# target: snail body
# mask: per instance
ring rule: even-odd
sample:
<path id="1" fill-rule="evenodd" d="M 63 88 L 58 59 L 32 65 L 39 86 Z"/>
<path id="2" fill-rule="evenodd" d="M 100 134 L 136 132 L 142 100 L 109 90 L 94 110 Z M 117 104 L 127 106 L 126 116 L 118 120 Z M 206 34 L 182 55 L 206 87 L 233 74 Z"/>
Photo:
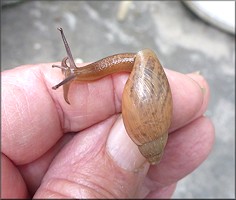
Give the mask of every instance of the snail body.
<path id="1" fill-rule="evenodd" d="M 61 66 L 52 65 L 55 67 L 61 68 L 66 78 L 60 83 L 53 87 L 54 90 L 63 85 L 64 94 L 64 98 L 67 103 L 70 104 L 68 97 L 69 86 L 72 81 L 91 81 L 96 80 L 113 73 L 122 72 L 131 72 L 123 91 L 122 100 L 122 116 L 126 130 L 129 136 L 138 147 L 143 156 L 152 164 L 155 164 L 159 162 L 163 154 L 164 148 L 167 142 L 168 136 L 168 130 L 171 124 L 172 110 L 172 97 L 170 87 L 164 71 L 157 57 L 153 51 L 149 49 L 145 49 L 135 54 L 133 53 L 128 53 L 118 54 L 104 58 L 98 61 L 80 68 L 76 67 L 71 53 L 62 29 L 60 27 L 60 31 L 65 45 L 68 56 L 62 60 Z M 69 59 L 70 66 L 65 62 Z"/>

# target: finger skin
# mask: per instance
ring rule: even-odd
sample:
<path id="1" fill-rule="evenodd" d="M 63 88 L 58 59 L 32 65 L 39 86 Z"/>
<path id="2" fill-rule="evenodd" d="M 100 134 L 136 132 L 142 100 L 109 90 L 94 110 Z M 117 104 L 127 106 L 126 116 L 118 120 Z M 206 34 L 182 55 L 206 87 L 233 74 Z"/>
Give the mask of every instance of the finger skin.
<path id="1" fill-rule="evenodd" d="M 163 160 L 159 165 L 150 167 L 148 175 L 145 179 L 145 172 L 139 173 L 134 173 L 130 171 L 126 171 L 116 166 L 105 152 L 104 148 L 104 144 L 109 133 L 110 128 L 114 122 L 114 118 L 111 118 L 80 133 L 75 136 L 73 141 L 70 141 L 60 154 L 56 158 L 45 176 L 39 189 L 34 197 L 37 198 L 45 198 L 49 196 L 56 198 L 68 197 L 73 198 L 129 198 L 133 197 L 140 198 L 153 198 L 157 197 L 162 198 L 170 198 L 173 193 L 175 187 L 175 183 L 191 172 L 203 162 L 209 154 L 214 140 L 214 130 L 211 121 L 204 117 L 195 120 L 185 127 L 175 132 L 171 133 L 164 155 Z M 67 185 L 67 187 L 62 187 L 62 185 Z M 144 183 L 141 185 L 144 178 Z"/>
<path id="2" fill-rule="evenodd" d="M 38 158 L 50 149 L 59 139 L 63 135 L 61 128 L 58 112 L 56 108 L 53 100 L 48 92 L 48 88 L 46 87 L 39 67 L 28 67 L 26 66 L 7 71 L 2 73 L 2 148 L 2 152 L 17 165 L 28 163 Z"/>
<path id="3" fill-rule="evenodd" d="M 33 198 L 47 198 L 48 196 L 56 198 L 61 198 L 65 197 L 74 198 L 130 198 L 136 196 L 136 191 L 149 168 L 135 173 L 131 171 L 127 171 L 122 169 L 115 164 L 105 150 L 105 145 L 108 134 L 117 117 L 114 116 L 77 134 L 63 149 L 53 162 L 44 178 L 40 187 Z"/>

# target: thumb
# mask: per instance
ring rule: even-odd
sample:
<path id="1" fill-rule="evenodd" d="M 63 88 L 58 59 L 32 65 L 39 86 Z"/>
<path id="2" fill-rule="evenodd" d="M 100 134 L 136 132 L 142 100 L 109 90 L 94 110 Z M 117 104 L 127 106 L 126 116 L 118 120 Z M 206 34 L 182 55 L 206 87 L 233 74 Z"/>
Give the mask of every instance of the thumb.
<path id="1" fill-rule="evenodd" d="M 139 151 L 138 148 L 129 137 L 126 132 L 123 123 L 122 117 L 114 118 L 114 117 L 92 127 L 87 130 L 75 135 L 75 136 L 56 157 L 47 172 L 39 188 L 34 197 L 37 198 L 63 198 L 67 197 L 74 198 L 126 198 L 143 197 L 146 195 L 146 191 L 142 190 L 142 184 L 149 168 L 149 165 Z"/>

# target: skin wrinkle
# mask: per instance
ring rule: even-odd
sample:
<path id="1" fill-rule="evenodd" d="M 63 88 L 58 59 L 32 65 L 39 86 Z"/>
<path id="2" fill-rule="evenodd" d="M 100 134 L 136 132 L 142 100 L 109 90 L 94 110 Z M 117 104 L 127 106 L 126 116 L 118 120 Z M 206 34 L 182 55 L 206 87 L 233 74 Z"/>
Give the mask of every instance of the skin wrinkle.
<path id="1" fill-rule="evenodd" d="M 46 196 L 47 194 L 47 198 L 55 197 L 54 198 L 59 196 L 55 196 L 55 194 L 57 194 L 61 197 L 59 198 L 67 198 L 68 196 L 61 194 L 63 193 L 57 192 L 54 190 L 49 189 L 49 187 L 46 188 L 48 189 L 42 189 L 42 191 L 45 191 Z M 50 196 L 49 195 L 49 194 L 54 194 Z"/>
<path id="2" fill-rule="evenodd" d="M 14 112 L 19 114 L 19 118 L 22 118 L 20 116 L 21 112 L 20 112 L 18 104 L 19 104 L 18 101 L 19 103 L 19 98 L 17 98 L 17 97 L 13 91 L 9 91 L 11 92 L 11 96 L 14 97 L 12 98 L 16 100 L 16 105 L 15 103 L 16 107 L 15 105 L 16 112 Z M 21 90 L 21 87 L 20 89 L 17 85 L 15 86 Z"/>
<path id="3" fill-rule="evenodd" d="M 8 121 L 8 127 L 7 128 L 10 132 L 12 128 L 11 129 L 12 124 L 15 124 L 14 121 L 16 121 L 18 117 L 11 119 L 10 119 L 7 117 L 4 118 Z M 15 132 L 10 135 L 7 135 L 6 141 L 7 140 L 12 140 L 12 139 L 14 140 L 16 132 L 15 134 Z M 16 103 L 18 102 L 18 98 L 15 98 L 15 93 L 11 90 L 9 90 L 11 96 L 15 99 L 16 99 Z M 18 106 L 15 106 L 16 111 L 15 109 L 14 114 L 15 114 L 14 117 L 16 114 L 20 114 L 20 111 Z M 2 150 L 2 153 L 8 157 L 10 157 L 6 155 L 8 155 L 8 151 L 6 152 L 4 151 L 4 147 Z M 12 121 L 10 120 L 15 120 L 12 122 L 14 123 L 9 123 L 9 121 Z M 7 115 L 7 112 L 5 116 L 13 116 L 11 115 Z M 14 84 L 11 85 L 17 86 L 18 89 L 18 86 Z M 14 163 L 13 159 L 12 162 Z M 12 148 L 7 148 L 10 149 Z M 11 155 L 11 150 L 10 153 Z"/>
<path id="4" fill-rule="evenodd" d="M 65 113 L 64 113 L 60 103 L 59 102 L 54 100 L 54 98 L 52 98 L 52 101 L 54 101 L 54 104 L 56 108 L 59 118 L 60 124 L 60 129 L 61 131 L 65 130 L 65 126 L 64 123 L 61 122 L 65 120 L 62 119 L 65 119 Z"/>
<path id="5" fill-rule="evenodd" d="M 78 175 L 78 179 L 84 181 L 82 180 L 87 180 L 86 175 L 87 173 L 90 177 L 91 175 L 89 167 L 84 174 L 83 172 L 83 175 L 80 174 L 75 176 L 73 175 L 69 176 L 73 178 L 71 179 L 75 179 Z M 99 176 L 99 174 L 93 172 L 93 176 L 100 177 L 103 179 L 105 178 L 103 176 Z M 92 161 L 94 157 L 96 158 L 97 156 L 96 155 L 92 155 L 92 156 L 89 160 L 91 160 Z M 104 150 L 101 145 L 101 148 L 97 154 L 101 154 L 100 152 Z M 75 174 L 76 172 L 79 168 L 79 165 L 77 168 L 75 165 Z M 106 159 L 104 164 L 105 166 L 106 164 Z M 113 197 L 116 195 L 114 194 L 111 196 Z M 93 182 L 92 184 L 97 184 Z M 82 164 L 84 163 L 80 164 L 80 165 L 84 165 Z M 87 163 L 88 161 L 88 160 L 86 161 Z M 92 151 L 94 150 L 89 150 Z M 93 169 L 92 167 L 91 169 Z M 100 180 L 99 178 L 98 180 Z M 106 188 L 105 186 L 104 188 Z M 105 143 L 105 140 L 104 141 Z M 84 176 L 86 177 L 83 177 Z M 106 181 L 106 178 L 105 179 Z M 96 191 L 96 188 L 95 189 Z"/>
<path id="6" fill-rule="evenodd" d="M 114 76 L 113 75 L 109 75 L 111 76 L 112 88 L 113 92 L 112 95 L 113 93 L 112 97 L 113 101 L 113 107 L 116 114 L 117 112 L 116 103 L 117 99 L 116 96 L 117 98 L 116 91 L 116 90 L 114 82 Z"/>
<path id="7" fill-rule="evenodd" d="M 95 89 L 91 89 L 93 82 L 91 83 L 92 82 L 87 82 L 86 85 L 86 93 L 89 94 L 85 97 L 87 98 L 86 100 L 86 115 L 84 116 L 93 116 L 96 114 L 92 111 L 91 110 L 89 106 L 93 105 L 90 103 L 91 102 L 91 98 L 89 97 L 93 96 L 93 91 L 97 91 Z M 100 95 L 99 93 L 95 96 L 98 96 L 98 99 Z M 87 99 L 89 99 L 89 103 L 87 100 Z"/>
<path id="8" fill-rule="evenodd" d="M 84 184 L 77 183 L 79 190 L 84 190 L 85 192 L 91 194 L 89 195 L 93 197 L 91 198 L 101 198 L 101 197 L 105 199 L 108 198 L 114 197 L 109 191 L 104 189 L 105 188 L 99 187 L 98 188 L 99 184 L 95 184 L 93 183 L 94 186 L 98 186 L 93 188 Z M 105 194 L 101 192 L 104 191 L 108 193 L 109 194 L 103 195 Z M 82 197 L 83 196 L 82 191 L 81 194 L 79 197 Z"/>
<path id="9" fill-rule="evenodd" d="M 97 184 L 94 180 L 93 182 L 89 181 L 84 181 L 90 178 L 89 177 L 92 175 L 90 174 L 87 175 L 89 176 L 83 175 L 83 179 L 81 179 L 80 178 L 79 184 L 77 181 L 77 184 L 82 186 L 83 187 L 89 188 L 89 190 L 93 191 L 90 193 L 94 194 L 94 192 L 95 192 L 101 196 L 99 196 L 97 197 L 109 198 L 113 197 L 113 199 L 116 195 L 111 192 L 104 187 L 98 183 Z M 97 173 L 96 175 L 93 175 L 100 178 L 107 179 L 105 178 L 100 176 L 99 177 Z M 102 181 L 103 180 L 99 181 L 102 182 Z M 79 177 L 81 178 L 81 176 Z M 96 195 L 95 196 L 96 198 Z"/>
<path id="10" fill-rule="evenodd" d="M 76 188 L 81 188 L 77 186 L 82 186 L 83 189 L 84 187 L 89 188 L 89 191 L 91 191 L 92 194 L 94 194 L 94 192 L 100 191 L 104 191 L 109 194 L 107 197 L 114 197 L 115 195 L 106 190 L 106 187 L 103 187 L 99 185 L 100 184 L 94 182 L 86 181 L 84 180 L 92 180 L 88 178 L 91 177 L 90 169 L 88 172 L 87 170 L 88 175 L 84 174 L 86 173 L 80 174 L 80 173 L 78 174 L 77 172 L 79 168 L 79 165 L 77 168 L 75 164 L 75 167 L 72 168 L 75 169 L 73 174 L 66 178 L 59 178 L 61 179 L 56 178 L 59 180 L 65 180 L 65 182 L 69 182 L 74 183 L 76 184 Z M 104 197 L 104 193 L 100 192 L 100 196 L 98 197 Z M 100 178 L 104 179 L 104 177 L 100 176 L 97 175 L 99 174 L 96 174 L 96 177 L 102 177 Z M 93 159 L 94 156 L 96 157 L 96 154 L 88 160 Z M 103 149 L 101 148 L 97 154 L 100 154 L 100 151 Z M 88 190 L 86 189 L 85 189 L 86 193 Z M 55 178 L 52 179 L 56 180 Z M 78 178 L 78 179 L 76 178 L 77 176 Z M 48 185 L 49 184 L 45 185 L 48 186 Z"/>
<path id="11" fill-rule="evenodd" d="M 147 185 L 147 187 L 149 190 L 149 192 L 156 190 L 156 188 L 162 188 L 166 186 L 167 185 L 163 184 L 160 182 L 156 180 L 155 180 L 152 178 L 151 177 L 149 173 L 148 172 L 144 181 L 145 185 Z M 156 166 L 152 166 L 150 167 L 154 167 Z"/>
<path id="12" fill-rule="evenodd" d="M 43 85 L 46 90 L 46 91 L 49 95 L 51 100 L 53 101 L 51 102 L 54 102 L 55 109 L 57 110 L 58 115 L 57 115 L 59 118 L 60 126 L 60 130 L 64 130 L 65 129 L 65 125 L 62 121 L 66 120 L 65 119 L 65 113 L 64 113 L 61 105 L 59 101 L 58 102 L 58 98 L 53 98 L 53 96 L 49 89 L 49 88 L 51 89 L 52 88 L 48 86 L 47 83 L 48 82 L 46 77 L 45 76 L 44 71 L 43 73 L 42 68 L 38 67 L 39 66 L 35 64 L 34 66 L 36 70 L 37 68 L 38 73 L 34 73 L 38 78 L 38 74 L 40 74 L 39 79 Z M 42 77 L 44 78 L 40 78 L 40 76 Z M 57 62 L 56 64 L 58 64 Z M 34 71 L 33 69 L 32 71 Z M 44 64 L 43 65 L 44 67 Z M 46 65 L 47 67 L 47 64 Z"/>
<path id="13" fill-rule="evenodd" d="M 134 197 L 138 198 L 139 197 L 144 197 L 148 195 L 146 194 L 148 194 L 150 190 L 146 187 L 145 188 L 145 184 L 144 182 L 146 178 L 147 177 L 145 177 L 148 171 L 149 167 L 149 165 L 146 171 L 145 169 L 145 173 L 142 174 L 142 176 L 139 176 L 139 182 L 138 180 L 139 183 L 137 188 L 136 186 L 135 195 Z M 140 181 L 141 178 L 142 181 Z"/>
<path id="14" fill-rule="evenodd" d="M 39 67 L 37 66 L 39 65 L 34 65 L 34 66 L 30 72 L 34 77 L 35 78 L 33 78 L 36 83 L 38 78 L 38 82 L 42 84 L 43 86 L 41 87 L 45 89 L 47 94 L 49 94 L 49 95 L 53 102 L 54 100 L 50 94 L 48 87 L 46 83 L 46 79 L 44 73 L 43 73 L 41 68 Z M 29 112 L 26 113 L 31 113 L 29 107 L 30 109 L 30 104 L 28 100 L 26 99 L 28 98 L 25 98 L 27 103 L 27 107 L 29 111 Z M 27 92 L 24 87 L 25 93 L 23 94 L 27 94 Z M 29 116 L 30 119 L 33 119 L 33 116 Z"/>
<path id="15" fill-rule="evenodd" d="M 54 193 L 55 192 L 60 194 L 60 192 L 63 192 L 68 194 L 69 195 L 65 197 L 77 198 L 78 197 L 79 199 L 79 196 L 71 196 L 70 193 L 65 192 L 62 187 L 59 193 L 59 191 L 51 190 L 54 188 L 55 184 L 55 183 L 60 184 L 61 181 L 64 184 L 62 185 L 67 185 L 66 191 L 70 190 L 71 188 L 71 187 L 76 189 L 76 193 L 79 192 L 80 194 L 80 190 L 85 190 L 87 194 L 89 192 L 91 192 L 94 196 L 94 192 L 95 192 L 99 194 L 102 192 L 99 193 L 97 189 L 97 187 L 90 187 L 93 185 L 100 186 L 93 183 L 92 185 L 91 182 L 82 181 L 85 183 L 83 183 L 80 181 L 75 181 L 72 179 L 68 179 L 68 177 L 66 178 L 52 178 L 54 179 L 48 182 L 50 183 L 45 186 L 51 188 L 51 185 L 53 185 L 52 189 L 50 190 Z M 98 188 L 103 190 L 98 190 L 101 191 L 105 190 L 105 189 L 101 187 Z M 85 178 L 83 175 L 79 177 L 84 177 L 83 180 L 86 180 L 86 176 Z M 105 194 L 101 195 L 100 197 L 104 195 Z M 84 184 L 87 183 L 89 184 Z M 73 193 L 75 194 L 74 191 Z"/>
<path id="16" fill-rule="evenodd" d="M 11 129 L 9 128 L 11 123 L 10 123 L 8 118 L 5 118 L 6 121 L 4 122 L 8 124 L 6 124 L 6 129 L 9 130 Z M 6 104 L 2 104 L 3 106 L 3 110 L 4 114 L 3 116 L 7 116 L 7 115 L 6 112 L 7 114 L 6 110 L 6 106 L 4 106 Z M 5 136 L 5 134 L 2 135 Z M 6 132 L 8 132 L 7 130 Z M 4 137 L 3 136 L 3 138 L 4 138 Z"/>
<path id="17" fill-rule="evenodd" d="M 30 107 L 30 102 L 27 97 L 28 95 L 27 94 L 27 90 L 26 92 L 25 88 L 22 89 L 24 89 L 24 93 L 22 94 L 24 94 L 25 104 L 25 108 L 26 112 L 28 115 L 28 119 L 32 120 L 33 118 L 31 114 Z M 33 121 L 29 122 L 30 123 L 34 124 L 31 122 Z"/>
<path id="18" fill-rule="evenodd" d="M 161 191 L 166 189 L 167 190 L 174 185 L 174 189 L 176 187 L 176 183 L 172 183 L 169 185 L 164 185 L 155 180 L 153 180 L 149 177 L 147 176 L 144 181 L 144 184 L 146 188 L 146 193 L 145 197 L 149 198 L 149 197 L 153 195 L 151 194 L 159 193 Z M 172 194 L 174 192 L 173 190 Z M 156 198 L 158 198 L 157 195 Z"/>
<path id="19" fill-rule="evenodd" d="M 45 81 L 46 80 L 45 76 L 40 67 L 37 66 L 39 65 L 35 65 L 32 69 L 31 72 L 39 81 L 40 83 L 44 83 L 46 86 Z M 48 87 L 45 87 L 47 90 L 48 92 Z"/>
<path id="20" fill-rule="evenodd" d="M 64 120 L 65 115 L 62 108 L 60 103 L 58 103 L 60 102 L 55 100 L 57 99 L 53 98 L 53 94 L 52 96 L 49 90 L 49 88 L 47 84 L 47 80 L 44 73 L 43 73 L 41 68 L 36 65 L 37 66 L 35 66 L 40 75 L 40 76 L 44 78 L 39 78 L 39 81 L 40 79 L 43 85 L 46 90 L 46 91 L 49 95 L 51 100 L 54 102 L 55 108 L 57 111 L 58 115 L 61 129 L 59 130 L 64 130 L 64 123 L 62 123 L 63 118 Z M 38 73 L 33 73 L 37 75 Z"/>
<path id="21" fill-rule="evenodd" d="M 73 124 L 74 119 L 81 118 L 81 114 L 83 117 L 84 118 L 88 116 L 92 116 L 94 115 L 93 113 L 89 114 L 88 113 L 88 95 L 86 94 L 89 94 L 89 88 L 88 84 L 90 83 L 80 83 L 72 82 L 70 87 L 70 91 L 78 91 L 78 95 L 80 95 L 78 88 L 84 87 L 82 88 L 84 93 L 87 95 L 82 95 L 87 99 L 83 99 L 83 102 L 86 102 L 86 111 L 83 111 L 83 113 L 79 112 L 81 111 L 76 111 L 73 109 L 71 109 L 73 105 L 73 102 L 71 102 L 71 105 L 67 105 L 65 106 L 69 106 L 69 110 L 67 110 L 67 112 L 64 111 L 64 130 L 72 130 Z M 71 116 L 73 117 L 68 117 L 72 114 L 70 113 L 74 113 L 76 114 Z M 77 132 L 82 130 L 74 130 L 74 132 Z M 75 95 L 72 99 L 76 99 Z M 77 104 L 77 102 L 74 102 L 74 104 Z M 75 113 L 79 113 L 80 115 L 79 115 Z M 84 114 L 85 112 L 86 114 L 86 115 Z M 71 94 L 70 96 L 72 96 Z M 79 96 L 78 98 L 80 98 Z M 77 121 L 76 119 L 75 121 Z M 64 102 L 64 99 L 63 100 Z"/>
<path id="22" fill-rule="evenodd" d="M 11 96 L 12 96 L 16 103 L 15 102 L 15 106 L 14 109 L 15 107 L 14 117 L 17 116 L 17 117 L 13 119 L 23 118 L 24 114 L 22 116 L 22 113 L 20 109 L 23 106 L 19 105 L 21 104 L 19 100 L 21 99 L 19 98 L 17 98 L 16 94 L 11 91 L 9 92 L 11 92 Z M 19 127 L 18 132 L 14 132 L 13 134 L 13 138 L 11 139 L 15 140 L 14 139 L 15 134 L 17 134 L 25 136 L 27 135 L 23 134 L 22 133 L 22 125 L 23 127 L 22 122 L 20 125 L 20 129 Z M 18 144 L 21 146 L 25 144 L 25 141 L 27 141 L 27 137 L 22 137 L 22 138 L 19 142 Z M 15 85 L 18 89 L 22 90 L 22 88 L 21 88 L 16 85 Z M 13 159 L 12 161 L 14 163 L 15 163 Z M 17 154 L 18 152 L 19 151 L 15 152 Z M 12 126 L 12 122 L 11 125 L 9 126 Z M 21 93 L 24 94 L 24 92 Z M 6 153 L 5 153 L 6 155 L 8 154 Z M 10 115 L 5 115 L 8 116 Z M 25 140 L 23 139 L 26 138 Z M 21 120 L 19 121 L 21 122 Z M 11 153 L 11 150 L 10 151 Z"/>
<path id="23" fill-rule="evenodd" d="M 118 113 L 116 102 L 118 102 L 115 100 L 117 100 L 116 96 L 117 98 L 117 93 L 116 88 L 114 82 L 114 77 L 112 73 L 109 78 L 110 78 L 112 85 L 111 83 L 112 86 L 111 87 L 113 92 L 112 93 L 113 104 L 113 108 L 110 116 L 108 117 L 112 117 L 111 116 Z"/>
<path id="24" fill-rule="evenodd" d="M 164 198 L 168 198 L 166 197 L 170 198 L 173 194 L 176 188 L 177 183 L 172 183 L 171 185 L 161 188 L 155 191 L 149 193 L 146 197 L 147 198 L 152 198 L 154 197 L 155 199 L 159 198 L 163 199 Z M 163 196 L 163 193 L 166 194 L 166 191 L 168 196 L 164 195 L 166 196 Z"/>
<path id="25" fill-rule="evenodd" d="M 111 74 L 113 89 L 115 97 L 114 101 L 115 113 L 115 114 L 119 114 L 123 111 L 121 111 L 122 101 L 122 97 L 123 91 L 125 87 L 125 84 L 127 83 L 124 83 L 124 86 L 122 90 L 121 98 L 119 99 L 118 91 L 116 86 L 115 81 L 116 78 L 115 78 L 117 74 Z M 124 75 L 128 73 L 118 73 Z M 126 81 L 125 82 L 127 82 L 128 78 L 129 77 L 126 77 Z M 120 112 L 119 110 L 120 108 Z M 123 80 L 123 77 L 122 78 Z"/>
<path id="26" fill-rule="evenodd" d="M 34 124 L 33 119 L 34 121 L 34 115 L 32 115 L 32 113 L 30 109 L 30 102 L 27 97 L 28 97 L 27 92 L 25 89 L 26 88 L 23 88 L 24 92 L 23 93 L 25 98 L 23 99 L 25 99 L 24 103 L 25 101 L 24 108 L 24 112 L 28 114 L 28 117 L 27 118 L 31 120 L 27 123 L 31 124 Z M 27 132 L 31 132 L 35 131 L 34 129 L 35 127 L 30 126 L 28 130 L 27 131 Z M 33 149 L 33 145 L 31 148 Z M 34 72 L 33 74 L 35 74 Z M 23 115 L 25 115 L 24 113 Z"/>

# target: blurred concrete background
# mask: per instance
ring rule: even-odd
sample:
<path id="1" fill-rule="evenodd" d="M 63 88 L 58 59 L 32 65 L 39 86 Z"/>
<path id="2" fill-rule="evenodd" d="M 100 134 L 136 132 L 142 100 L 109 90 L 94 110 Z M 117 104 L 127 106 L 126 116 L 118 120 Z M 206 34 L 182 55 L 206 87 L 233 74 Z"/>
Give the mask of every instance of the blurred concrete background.
<path id="1" fill-rule="evenodd" d="M 174 194 L 173 198 L 235 198 L 235 36 L 214 27 L 203 21 L 195 15 L 180 1 L 165 2 L 154 1 L 150 2 L 134 1 L 128 5 L 129 9 L 123 19 L 118 17 L 121 2 L 117 1 L 112 2 L 108 1 L 94 1 L 90 2 L 80 1 L 24 1 L 19 3 L 2 7 L 1 38 L 1 71 L 6 70 L 20 65 L 27 64 L 60 61 L 66 54 L 57 27 L 63 27 L 74 56 L 80 58 L 85 62 L 94 61 L 109 55 L 122 52 L 135 52 L 147 47 L 153 49 L 158 55 L 163 65 L 170 69 L 185 73 L 200 71 L 207 79 L 211 88 L 211 98 L 208 111 L 205 113 L 214 121 L 216 133 L 216 141 L 212 153 L 204 163 L 195 171 L 180 181 Z"/>

